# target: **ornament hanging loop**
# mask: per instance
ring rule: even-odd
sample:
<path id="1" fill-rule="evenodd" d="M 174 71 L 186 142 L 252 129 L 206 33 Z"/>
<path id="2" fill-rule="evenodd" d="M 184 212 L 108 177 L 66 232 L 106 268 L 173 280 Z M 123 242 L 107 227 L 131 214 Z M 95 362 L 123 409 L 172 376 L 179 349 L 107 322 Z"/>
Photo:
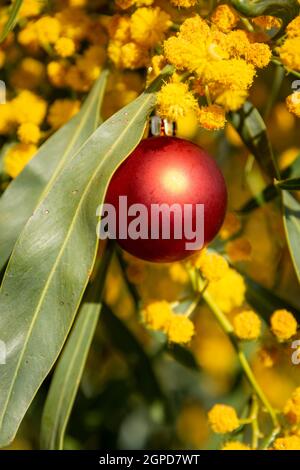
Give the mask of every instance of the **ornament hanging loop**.
<path id="1" fill-rule="evenodd" d="M 149 130 L 150 136 L 156 136 L 154 137 L 163 136 L 176 136 L 176 123 L 173 121 L 167 119 L 163 119 L 156 115 L 150 117 L 150 128 Z"/>

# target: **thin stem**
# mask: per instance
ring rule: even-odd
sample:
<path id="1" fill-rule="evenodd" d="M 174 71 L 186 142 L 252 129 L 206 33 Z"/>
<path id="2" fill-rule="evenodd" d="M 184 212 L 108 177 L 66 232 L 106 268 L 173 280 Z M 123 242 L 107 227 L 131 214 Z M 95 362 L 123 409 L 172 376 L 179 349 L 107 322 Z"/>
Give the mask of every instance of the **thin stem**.
<path id="1" fill-rule="evenodd" d="M 290 74 L 291 74 L 299 78 L 300 78 L 300 72 L 298 72 L 292 69 L 285 67 L 279 59 L 280 58 L 274 57 L 270 61 L 276 65 L 279 65 L 283 67 L 289 75 Z"/>
<path id="2" fill-rule="evenodd" d="M 275 429 L 279 429 L 279 423 L 275 412 L 257 381 L 250 366 L 246 357 L 244 353 L 241 349 L 239 343 L 234 335 L 233 327 L 225 315 L 217 305 L 207 291 L 203 293 L 203 298 L 209 307 L 223 329 L 225 333 L 227 333 L 236 351 L 241 365 L 247 378 L 251 385 L 254 390 L 267 410 L 271 418 L 273 425 Z"/>
<path id="3" fill-rule="evenodd" d="M 278 434 L 280 430 L 280 429 L 278 426 L 276 429 L 275 427 L 265 439 L 262 444 L 261 449 L 264 450 L 268 449 L 270 446 L 274 441 Z"/>
<path id="4" fill-rule="evenodd" d="M 260 432 L 258 423 L 258 419 L 259 405 L 256 395 L 253 395 L 251 408 L 250 415 L 252 430 L 252 448 L 255 449 L 257 448 L 259 439 L 260 437 Z"/>
<path id="5" fill-rule="evenodd" d="M 252 32 L 254 32 L 254 28 L 251 23 L 248 19 L 249 18 L 241 17 L 240 16 L 241 21 L 245 26 L 247 30 L 247 31 Z"/>
<path id="6" fill-rule="evenodd" d="M 207 103 L 210 106 L 212 103 L 212 101 L 210 93 L 208 86 L 209 85 L 205 85 L 205 95 Z"/>

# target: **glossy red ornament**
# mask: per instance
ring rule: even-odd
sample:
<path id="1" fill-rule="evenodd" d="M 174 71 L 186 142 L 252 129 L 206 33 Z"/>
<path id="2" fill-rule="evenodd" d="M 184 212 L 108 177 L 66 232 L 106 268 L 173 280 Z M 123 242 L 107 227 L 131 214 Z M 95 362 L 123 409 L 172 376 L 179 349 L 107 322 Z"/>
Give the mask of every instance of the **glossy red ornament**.
<path id="1" fill-rule="evenodd" d="M 114 205 L 119 217 L 119 196 L 127 196 L 128 206 L 138 203 L 143 204 L 150 210 L 151 204 L 160 204 L 165 203 L 169 205 L 176 203 L 181 205 L 188 204 L 204 204 L 204 240 L 205 244 L 209 243 L 218 232 L 223 222 L 226 210 L 227 200 L 227 192 L 224 179 L 214 160 L 209 156 L 205 150 L 188 141 L 174 137 L 161 136 L 148 138 L 142 141 L 133 152 L 120 166 L 113 175 L 107 193 L 106 202 Z M 194 253 L 186 248 L 186 238 L 175 239 L 173 230 L 174 218 L 171 218 L 171 239 L 124 239 L 117 238 L 119 245 L 129 253 L 144 260 L 155 262 L 169 262 L 183 259 Z"/>

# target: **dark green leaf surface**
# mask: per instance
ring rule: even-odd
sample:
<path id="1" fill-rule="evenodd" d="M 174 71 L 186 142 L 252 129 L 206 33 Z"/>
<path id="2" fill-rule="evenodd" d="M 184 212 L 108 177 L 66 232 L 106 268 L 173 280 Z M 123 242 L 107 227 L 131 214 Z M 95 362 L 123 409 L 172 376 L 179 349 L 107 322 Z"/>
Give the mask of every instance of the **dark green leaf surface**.
<path id="1" fill-rule="evenodd" d="M 278 172 L 274 158 L 272 148 L 268 137 L 265 123 L 258 110 L 249 102 L 245 102 L 241 109 L 238 111 L 230 114 L 230 121 L 237 131 L 246 146 L 256 159 L 258 163 L 268 176 L 272 179 L 278 177 Z"/>
<path id="2" fill-rule="evenodd" d="M 283 211 L 284 225 L 288 244 L 295 271 L 300 283 L 300 203 L 295 199 L 293 195 L 286 190 L 282 190 Z"/>
<path id="3" fill-rule="evenodd" d="M 253 306 L 254 309 L 268 322 L 273 312 L 278 309 L 286 309 L 292 312 L 300 323 L 300 310 L 296 307 L 281 297 L 275 294 L 270 290 L 266 288 L 249 277 L 242 273 L 243 276 L 246 282 L 247 289 L 246 294 L 246 298 L 248 303 Z"/>
<path id="4" fill-rule="evenodd" d="M 252 198 L 247 201 L 238 212 L 241 214 L 246 214 L 261 206 L 258 201 L 264 201 L 265 203 L 270 201 L 277 197 L 280 193 L 279 192 L 274 184 L 270 184 L 259 194 L 258 198 Z M 282 178 L 288 179 L 293 179 L 298 177 L 300 173 L 300 156 L 298 156 L 291 165 L 282 171 Z"/>
<path id="5" fill-rule="evenodd" d="M 282 189 L 291 190 L 299 190 L 300 188 L 300 179 L 299 177 L 297 178 L 291 178 L 283 180 L 276 182 L 276 186 Z"/>
<path id="6" fill-rule="evenodd" d="M 162 398 L 162 393 L 156 377 L 153 371 L 150 359 L 146 354 L 142 346 L 128 328 L 111 310 L 107 305 L 103 305 L 101 318 L 107 331 L 111 341 L 116 349 L 126 358 L 126 361 L 130 368 L 131 372 L 134 376 L 138 387 L 143 395 L 151 402 Z"/>
<path id="7" fill-rule="evenodd" d="M 116 168 L 131 152 L 142 138 L 147 119 L 155 104 L 155 95 L 154 90 L 158 88 L 164 75 L 162 75 L 151 88 L 100 126 L 67 164 L 29 220 L 17 242 L 3 281 L 0 296 L 0 332 L 8 350 L 8 363 L 1 368 L 0 397 L 0 445 L 4 446 L 11 442 L 26 411 L 36 392 L 58 356 L 70 329 L 84 292 L 95 260 L 98 242 L 96 234 L 96 209 L 103 200 L 110 177 Z"/>
<path id="8" fill-rule="evenodd" d="M 44 408 L 41 427 L 41 449 L 62 449 L 63 445 L 65 432 L 78 389 L 81 379 L 94 333 L 96 328 L 101 308 L 101 301 L 108 266 L 111 258 L 112 251 L 109 247 L 104 253 L 97 277 L 89 286 L 87 290 L 87 294 L 67 341 L 55 370 Z"/>
<path id="9" fill-rule="evenodd" d="M 95 84 L 79 113 L 45 142 L 38 151 L 36 157 L 32 159 L 19 176 L 12 181 L 0 200 L 0 271 L 7 261 L 18 237 L 42 196 L 46 194 L 65 164 L 95 130 L 99 122 L 99 111 L 102 101 L 107 79 L 107 73 L 105 70 Z"/>

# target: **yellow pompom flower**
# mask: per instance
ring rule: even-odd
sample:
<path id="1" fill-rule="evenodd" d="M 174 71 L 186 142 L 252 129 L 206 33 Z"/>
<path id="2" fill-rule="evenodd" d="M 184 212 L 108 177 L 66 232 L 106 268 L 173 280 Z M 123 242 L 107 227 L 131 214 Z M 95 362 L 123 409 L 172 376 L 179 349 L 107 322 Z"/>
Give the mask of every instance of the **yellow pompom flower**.
<path id="1" fill-rule="evenodd" d="M 42 44 L 54 44 L 58 40 L 61 30 L 61 26 L 58 20 L 49 16 L 44 16 L 36 21 L 35 26 L 37 34 L 38 41 Z"/>
<path id="2" fill-rule="evenodd" d="M 297 37 L 288 39 L 284 42 L 284 43 L 279 49 L 280 58 L 283 64 L 287 67 L 294 70 L 299 71 L 300 71 L 300 36 Z"/>
<path id="3" fill-rule="evenodd" d="M 300 450 L 300 437 L 296 436 L 297 435 L 294 435 L 290 436 L 278 438 L 274 441 L 273 448 L 275 450 Z"/>
<path id="4" fill-rule="evenodd" d="M 76 65 L 72 65 L 71 67 L 67 68 L 66 73 L 65 80 L 65 84 L 66 84 L 74 90 L 80 92 L 86 92 L 90 89 L 92 82 L 90 78 L 86 76 L 85 70 L 83 70 L 81 66 L 80 68 Z"/>
<path id="5" fill-rule="evenodd" d="M 13 110 L 11 103 L 4 103 L 0 105 L 0 135 L 4 135 L 7 134 L 14 129 L 15 118 Z"/>
<path id="6" fill-rule="evenodd" d="M 139 45 L 134 42 L 129 42 L 123 45 L 117 41 L 110 41 L 108 48 L 108 56 L 117 68 L 122 69 L 132 69 L 130 70 L 141 68 L 145 66 L 149 63 L 149 55 L 146 49 L 140 45 Z"/>
<path id="7" fill-rule="evenodd" d="M 20 63 L 16 69 L 12 72 L 10 81 L 13 86 L 18 89 L 33 89 L 39 86 L 44 79 L 46 74 L 45 71 L 45 66 L 42 62 L 35 59 L 31 57 L 25 57 Z"/>
<path id="8" fill-rule="evenodd" d="M 105 49 L 101 46 L 97 46 L 93 45 L 94 46 L 90 46 L 84 53 L 82 57 L 81 55 L 76 61 L 76 65 L 79 70 L 86 79 L 92 82 L 100 76 L 101 69 L 106 57 Z"/>
<path id="9" fill-rule="evenodd" d="M 218 254 L 210 252 L 205 249 L 199 252 L 201 253 L 195 255 L 194 259 L 192 261 L 195 267 L 201 270 L 203 276 L 209 281 L 217 281 L 221 279 L 228 273 L 229 267 L 227 262 L 225 258 Z"/>
<path id="10" fill-rule="evenodd" d="M 31 50 L 35 51 L 39 49 L 39 44 L 37 32 L 35 24 L 32 20 L 31 22 L 28 22 L 26 26 L 19 32 L 18 37 L 18 41 L 23 47 L 27 47 Z"/>
<path id="11" fill-rule="evenodd" d="M 277 310 L 272 314 L 270 322 L 271 324 L 271 329 L 273 333 L 280 341 L 284 341 L 289 339 L 296 334 L 297 330 L 297 322 L 293 314 L 286 310 L 282 309 L 283 310 Z"/>
<path id="12" fill-rule="evenodd" d="M 226 89 L 229 89 L 233 91 L 237 91 L 246 90 L 252 85 L 255 74 L 255 69 L 253 65 L 248 63 L 242 59 L 232 59 L 228 60 L 215 61 L 207 68 L 205 72 L 205 78 L 209 81 L 213 82 L 217 86 L 222 86 Z"/>
<path id="13" fill-rule="evenodd" d="M 189 8 L 195 6 L 198 0 L 170 0 L 170 3 L 176 7 Z"/>
<path id="14" fill-rule="evenodd" d="M 53 86 L 57 87 L 61 87 L 65 86 L 66 80 L 66 67 L 63 63 L 56 61 L 51 61 L 47 66 L 47 74 L 50 81 Z"/>
<path id="15" fill-rule="evenodd" d="M 26 165 L 32 158 L 37 151 L 37 147 L 33 144 L 18 143 L 11 147 L 7 152 L 4 157 L 4 170 L 7 174 L 13 178 L 16 178 Z"/>
<path id="16" fill-rule="evenodd" d="M 257 314 L 250 310 L 248 311 L 244 311 L 239 313 L 234 317 L 233 322 L 234 331 L 236 335 L 239 339 L 246 340 L 252 340 L 256 339 L 260 336 L 261 330 L 261 321 Z"/>
<path id="17" fill-rule="evenodd" d="M 233 269 L 229 268 L 226 274 L 218 281 L 210 282 L 207 288 L 208 293 L 212 296 L 219 307 L 223 312 L 227 313 L 237 307 L 240 307 L 243 303 L 245 299 L 245 295 L 246 289 L 245 282 L 242 276 Z M 234 286 L 234 289 L 231 287 Z"/>
<path id="18" fill-rule="evenodd" d="M 154 330 L 161 330 L 165 331 L 168 325 L 173 314 L 170 304 L 166 301 L 157 301 L 149 303 L 143 310 L 142 313 L 143 320 L 148 327 Z"/>
<path id="19" fill-rule="evenodd" d="M 190 112 L 198 108 L 198 104 L 196 99 L 193 94 L 189 90 L 188 85 L 184 83 L 168 83 L 161 88 L 157 95 L 157 105 L 158 111 L 161 117 L 169 119 L 175 121 L 180 117 L 184 117 Z"/>
<path id="20" fill-rule="evenodd" d="M 19 126 L 17 133 L 19 139 L 22 143 L 29 144 L 37 144 L 41 136 L 40 129 L 36 124 L 32 123 L 24 123 Z"/>
<path id="21" fill-rule="evenodd" d="M 208 414 L 208 419 L 213 431 L 216 433 L 223 434 L 228 433 L 233 431 L 239 427 L 239 421 L 238 417 L 234 408 L 230 406 L 222 404 L 215 404 Z"/>
<path id="22" fill-rule="evenodd" d="M 68 121 L 76 114 L 77 114 L 80 109 L 80 100 L 73 100 L 63 99 L 61 100 L 55 100 L 53 104 L 50 106 L 49 111 L 47 118 L 48 123 L 51 125 L 53 129 L 57 129 L 63 125 Z"/>
<path id="23" fill-rule="evenodd" d="M 299 91 L 293 93 L 286 98 L 286 103 L 288 111 L 300 118 L 300 93 Z"/>
<path id="24" fill-rule="evenodd" d="M 245 450 L 251 450 L 251 448 L 245 444 L 241 442 L 237 441 L 229 441 L 225 443 L 221 449 L 222 450 L 229 450 L 227 451 L 236 450 L 240 451 Z"/>
<path id="25" fill-rule="evenodd" d="M 300 424 L 300 387 L 297 387 L 292 394 L 291 398 L 288 399 L 284 407 L 283 412 L 287 420 L 292 424 Z"/>
<path id="26" fill-rule="evenodd" d="M 247 98 L 248 94 L 247 91 L 243 90 L 238 90 L 234 91 L 228 90 L 221 93 L 221 94 L 216 97 L 215 102 L 223 107 L 226 111 L 226 112 L 231 111 L 237 111 L 243 104 Z"/>
<path id="27" fill-rule="evenodd" d="M 40 125 L 44 119 L 46 113 L 47 107 L 46 101 L 37 95 L 27 90 L 24 90 L 19 93 L 19 95 L 11 101 L 11 105 L 15 116 L 15 121 L 19 124 L 30 122 L 35 124 Z"/>
<path id="28" fill-rule="evenodd" d="M 194 325 L 191 320 L 184 315 L 180 314 L 173 314 L 170 319 L 165 332 L 166 332 L 168 338 L 170 342 L 172 342 L 180 344 L 184 344 L 189 342 L 193 336 L 195 332 Z"/>
<path id="29" fill-rule="evenodd" d="M 230 6 L 225 4 L 221 5 L 219 5 L 214 11 L 211 16 L 211 20 L 220 30 L 224 32 L 228 32 L 232 30 L 237 24 L 238 23 L 240 18 L 236 11 Z"/>
<path id="30" fill-rule="evenodd" d="M 267 66 L 270 62 L 272 54 L 270 47 L 266 44 L 254 43 L 255 44 L 250 44 L 245 53 L 245 57 L 247 61 L 248 62 L 252 64 L 256 67 L 259 68 L 263 68 Z"/>
<path id="31" fill-rule="evenodd" d="M 300 35 L 300 16 L 298 16 L 292 20 L 289 24 L 286 29 L 287 36 L 290 38 L 299 37 Z"/>
<path id="32" fill-rule="evenodd" d="M 131 17 L 131 35 L 134 41 L 143 46 L 150 48 L 161 42 L 164 38 L 166 32 L 171 24 L 169 15 L 158 7 L 150 8 L 143 7 L 136 10 Z"/>
<path id="33" fill-rule="evenodd" d="M 54 46 L 55 50 L 57 54 L 64 58 L 69 57 L 73 55 L 75 51 L 75 44 L 73 40 L 69 38 L 65 37 L 60 37 L 56 42 Z"/>
<path id="34" fill-rule="evenodd" d="M 40 13 L 43 6 L 43 2 L 40 0 L 24 0 L 21 7 L 19 11 L 19 17 L 22 18 L 26 18 L 36 16 Z"/>
<path id="35" fill-rule="evenodd" d="M 109 24 L 108 22 L 107 28 L 110 39 L 112 39 L 116 41 L 119 41 L 124 44 L 125 43 L 130 41 L 131 39 L 130 24 L 130 17 L 128 16 L 122 15 L 113 15 L 110 19 Z"/>
<path id="36" fill-rule="evenodd" d="M 206 129 L 211 130 L 218 130 L 224 128 L 226 122 L 225 111 L 222 107 L 216 104 L 211 104 L 213 105 L 205 106 L 201 107 L 198 112 L 198 121 L 200 126 Z"/>

